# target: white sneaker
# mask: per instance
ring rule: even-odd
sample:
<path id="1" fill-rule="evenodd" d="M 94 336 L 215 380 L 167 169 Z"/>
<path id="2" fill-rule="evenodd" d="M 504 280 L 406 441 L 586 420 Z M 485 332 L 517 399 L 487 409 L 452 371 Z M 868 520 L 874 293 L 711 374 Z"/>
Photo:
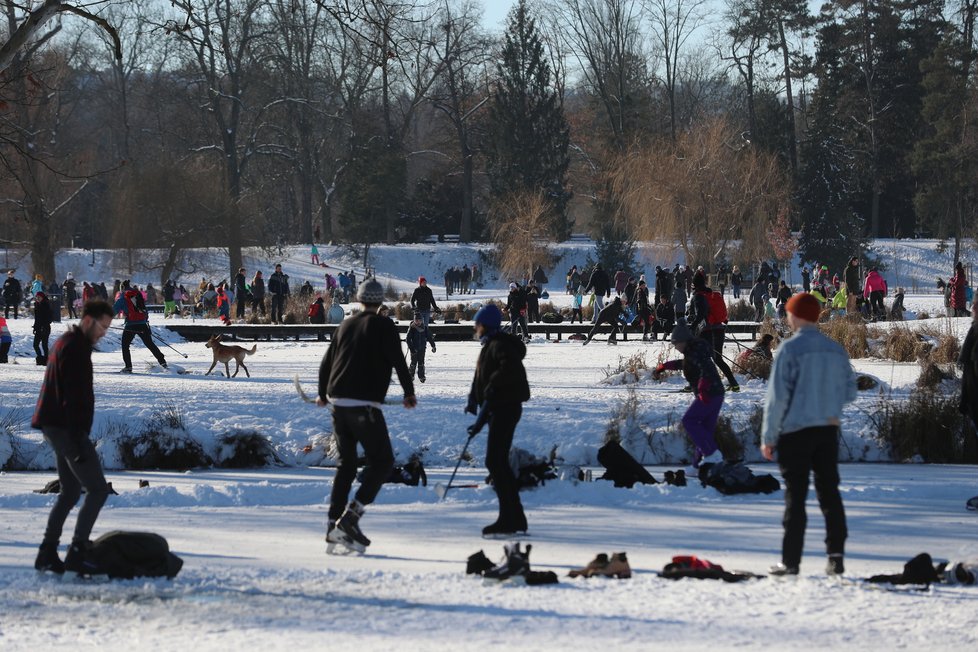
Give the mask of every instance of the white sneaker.
<path id="1" fill-rule="evenodd" d="M 707 463 L 714 464 L 723 462 L 724 460 L 723 456 L 719 449 L 718 449 L 708 456 L 704 457 L 700 462 L 700 465 L 707 464 Z"/>

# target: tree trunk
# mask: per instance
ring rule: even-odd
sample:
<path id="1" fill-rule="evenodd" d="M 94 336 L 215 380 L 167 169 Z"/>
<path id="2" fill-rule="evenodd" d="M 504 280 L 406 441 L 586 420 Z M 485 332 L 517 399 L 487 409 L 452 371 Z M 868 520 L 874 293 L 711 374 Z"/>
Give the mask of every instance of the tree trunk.
<path id="1" fill-rule="evenodd" d="M 792 171 L 792 178 L 798 180 L 798 160 L 796 138 L 796 130 L 793 94 L 791 76 L 789 50 L 785 36 L 783 20 L 778 19 L 779 36 L 781 43 L 787 101 L 786 109 L 787 113 L 787 131 L 790 162 Z"/>

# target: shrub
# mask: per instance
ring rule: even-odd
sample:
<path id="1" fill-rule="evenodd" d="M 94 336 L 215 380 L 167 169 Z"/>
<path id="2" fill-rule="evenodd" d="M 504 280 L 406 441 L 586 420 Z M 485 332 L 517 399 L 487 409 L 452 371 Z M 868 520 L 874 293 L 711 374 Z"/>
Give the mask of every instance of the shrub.
<path id="1" fill-rule="evenodd" d="M 629 389 L 624 399 L 619 402 L 609 420 L 603 440 L 604 443 L 615 441 L 625 446 L 627 434 L 638 419 L 639 399 L 634 389 Z"/>
<path id="2" fill-rule="evenodd" d="M 734 366 L 734 371 L 755 378 L 766 380 L 769 378 L 772 365 L 772 361 L 762 355 L 756 354 L 742 355 L 749 352 L 745 351 L 737 357 Z"/>
<path id="3" fill-rule="evenodd" d="M 753 321 L 755 316 L 755 309 L 742 298 L 733 302 L 729 302 L 727 306 L 728 314 L 729 321 Z"/>
<path id="4" fill-rule="evenodd" d="M 212 461 L 199 442 L 192 437 L 186 430 L 183 416 L 179 408 L 173 403 L 165 403 L 152 413 L 142 430 L 135 434 L 123 434 L 119 439 L 118 448 L 121 461 L 127 469 L 170 469 L 183 470 L 211 465 Z"/>
<path id="5" fill-rule="evenodd" d="M 922 311 L 917 314 L 917 319 L 920 320 L 930 319 L 930 317 L 929 313 L 925 311 Z"/>
<path id="6" fill-rule="evenodd" d="M 845 317 L 831 320 L 826 323 L 819 325 L 820 330 L 829 338 L 839 343 L 846 351 L 850 358 L 862 358 L 867 356 L 869 348 L 868 343 L 869 335 L 867 327 L 861 319 Z"/>
<path id="7" fill-rule="evenodd" d="M 899 362 L 908 362 L 916 360 L 922 355 L 929 346 L 925 344 L 917 333 L 905 327 L 895 326 L 883 335 L 882 344 L 880 351 L 881 357 Z"/>
<path id="8" fill-rule="evenodd" d="M 626 373 L 638 378 L 640 371 L 648 371 L 650 367 L 646 359 L 644 350 L 640 350 L 627 357 L 619 355 L 617 366 L 609 366 L 604 369 L 605 378 L 609 378 L 617 375 Z"/>
<path id="9" fill-rule="evenodd" d="M 770 334 L 773 338 L 772 345 L 772 350 L 776 348 L 787 335 L 772 319 L 765 319 L 761 324 L 758 331 L 758 338 L 759 338 L 766 334 Z"/>
<path id="10" fill-rule="evenodd" d="M 957 398 L 929 391 L 912 392 L 908 402 L 882 398 L 876 409 L 869 416 L 875 427 L 877 439 L 889 447 L 893 459 L 897 461 L 910 460 L 918 457 L 928 463 L 963 463 L 969 461 L 965 459 L 967 446 L 963 415 L 957 410 Z"/>
<path id="11" fill-rule="evenodd" d="M 944 328 L 929 326 L 922 328 L 919 332 L 922 336 L 926 336 L 932 340 L 929 344 L 929 354 L 937 364 L 950 364 L 956 362 L 960 351 L 960 343 L 957 337 L 952 333 L 949 324 Z"/>
<path id="12" fill-rule="evenodd" d="M 216 458 L 217 465 L 224 468 L 247 468 L 262 467 L 274 464 L 281 464 L 282 460 L 277 454 L 268 438 L 254 431 L 232 431 L 220 437 Z"/>
<path id="13" fill-rule="evenodd" d="M 920 374 L 916 382 L 916 386 L 923 391 L 932 392 L 936 391 L 945 380 L 950 380 L 955 378 L 954 373 L 948 373 L 941 369 L 931 355 L 925 355 L 920 358 L 919 362 L 921 369 Z"/>
<path id="14" fill-rule="evenodd" d="M 727 416 L 720 416 L 714 431 L 714 437 L 719 448 L 725 460 L 741 460 L 744 458 L 745 448 L 744 444 L 733 427 L 732 420 Z"/>

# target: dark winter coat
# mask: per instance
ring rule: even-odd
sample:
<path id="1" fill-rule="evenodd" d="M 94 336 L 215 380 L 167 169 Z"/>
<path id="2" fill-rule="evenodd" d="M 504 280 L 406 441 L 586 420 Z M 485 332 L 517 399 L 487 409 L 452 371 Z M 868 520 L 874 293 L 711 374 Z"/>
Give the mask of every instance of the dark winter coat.
<path id="1" fill-rule="evenodd" d="M 309 322 L 312 324 L 325 324 L 326 320 L 326 310 L 324 306 L 323 300 L 320 296 L 310 307 L 311 310 L 313 306 L 318 306 L 318 310 L 316 310 L 314 315 L 309 316 Z"/>
<path id="2" fill-rule="evenodd" d="M 411 298 L 411 305 L 414 310 L 424 311 L 439 310 L 433 297 L 432 291 L 428 285 L 423 286 L 419 285 L 414 291 Z"/>
<path id="3" fill-rule="evenodd" d="M 751 290 L 749 297 L 749 302 L 755 306 L 762 306 L 768 300 L 767 289 L 760 277 Z"/>
<path id="4" fill-rule="evenodd" d="M 675 288 L 674 288 L 670 302 L 675 309 L 677 314 L 684 314 L 686 310 L 686 304 L 688 299 L 684 284 L 677 283 Z"/>
<path id="5" fill-rule="evenodd" d="M 793 293 L 791 288 L 786 285 L 786 286 L 779 288 L 777 298 L 777 302 L 779 306 L 785 305 L 791 297 Z"/>
<path id="6" fill-rule="evenodd" d="M 501 405 L 526 402 L 531 397 L 523 361 L 527 349 L 521 339 L 499 331 L 487 338 L 480 352 L 468 399 L 468 406 L 473 412 L 487 400 L 491 409 Z"/>
<path id="7" fill-rule="evenodd" d="M 525 289 L 525 299 L 528 310 L 534 311 L 538 310 L 540 294 L 539 288 L 535 286 L 530 286 Z"/>
<path id="8" fill-rule="evenodd" d="M 525 290 L 521 289 L 517 289 L 515 290 L 511 290 L 507 296 L 507 302 L 505 308 L 511 319 L 517 317 L 527 309 L 527 302 Z"/>
<path id="9" fill-rule="evenodd" d="M 33 328 L 35 333 L 39 332 L 43 329 L 50 330 L 51 324 L 53 320 L 53 314 L 49 301 L 45 298 L 44 300 L 36 301 L 34 305 L 34 319 Z"/>
<path id="10" fill-rule="evenodd" d="M 614 280 L 615 290 L 619 295 L 623 291 L 628 279 L 628 274 L 622 270 L 618 270 L 615 274 Z"/>
<path id="11" fill-rule="evenodd" d="M 267 286 L 268 293 L 274 296 L 276 295 L 287 296 L 290 294 L 287 275 L 280 272 L 274 272 L 269 278 Z"/>
<path id="12" fill-rule="evenodd" d="M 658 303 L 655 312 L 657 322 L 661 325 L 670 325 L 675 323 L 676 312 L 672 305 L 668 303 Z"/>
<path id="13" fill-rule="evenodd" d="M 77 437 L 87 436 L 91 429 L 94 416 L 93 370 L 91 360 L 92 344 L 78 327 L 73 327 L 59 338 L 50 352 L 44 378 L 31 424 L 32 428 L 55 427 L 69 430 Z"/>
<path id="14" fill-rule="evenodd" d="M 625 304 L 630 306 L 633 305 L 635 298 L 635 294 L 637 290 L 638 286 L 634 281 L 629 281 L 626 285 L 622 293 Z"/>
<path id="15" fill-rule="evenodd" d="M 172 282 L 168 282 L 164 284 L 162 289 L 163 293 L 163 297 L 165 302 L 170 302 L 174 301 L 174 297 L 176 288 Z"/>
<path id="16" fill-rule="evenodd" d="M 5 281 L 3 287 L 3 297 L 6 303 L 18 303 L 22 297 L 22 288 L 19 280 L 13 277 L 8 277 Z"/>
<path id="17" fill-rule="evenodd" d="M 426 343 L 430 344 L 433 349 L 435 348 L 435 342 L 430 329 L 422 327 L 420 330 L 413 325 L 408 330 L 405 340 L 409 351 L 415 355 L 425 352 Z"/>
<path id="18" fill-rule="evenodd" d="M 625 310 L 623 305 L 617 296 L 616 299 L 603 308 L 598 314 L 598 317 L 595 323 L 595 326 L 604 323 L 615 325 L 619 323 L 619 316 L 624 314 Z"/>
<path id="19" fill-rule="evenodd" d="M 541 286 L 546 285 L 549 281 L 547 276 L 542 267 L 543 266 L 538 266 L 534 272 L 533 279 L 537 284 Z"/>
<path id="20" fill-rule="evenodd" d="M 253 300 L 259 302 L 263 301 L 265 296 L 265 287 L 264 278 L 255 276 L 252 281 L 251 290 Z"/>
<path id="21" fill-rule="evenodd" d="M 694 291 L 688 310 L 689 315 L 688 324 L 693 333 L 698 333 L 716 330 L 724 329 L 724 324 L 720 323 L 716 324 L 710 324 L 707 319 L 709 312 L 709 306 L 707 295 L 713 291 L 710 287 L 704 287 L 703 289 Z"/>
<path id="22" fill-rule="evenodd" d="M 858 296 L 861 292 L 859 266 L 850 264 L 845 267 L 844 278 L 848 294 L 852 296 Z"/>
<path id="23" fill-rule="evenodd" d="M 951 290 L 949 303 L 951 308 L 958 310 L 967 310 L 966 299 L 966 283 L 964 275 L 960 272 L 956 272 L 954 276 L 950 279 L 948 286 Z"/>
<path id="24" fill-rule="evenodd" d="M 666 270 L 660 269 L 656 271 L 654 304 L 658 305 L 662 296 L 664 296 L 671 300 L 675 280 L 672 274 Z"/>
<path id="25" fill-rule="evenodd" d="M 743 282 L 743 274 L 740 272 L 733 272 L 730 277 L 732 286 L 739 288 Z"/>
<path id="26" fill-rule="evenodd" d="M 682 360 L 674 360 L 663 364 L 666 369 L 674 369 L 681 368 L 685 379 L 698 395 L 717 396 L 724 396 L 724 388 L 718 371 L 713 359 L 713 348 L 711 343 L 702 338 L 695 338 L 686 343 Z M 701 380 L 705 381 L 701 388 L 700 384 Z"/>
<path id="27" fill-rule="evenodd" d="M 584 291 L 584 295 L 593 290 L 596 295 L 603 295 L 610 296 L 610 279 L 606 271 L 597 266 L 592 272 Z"/>
<path id="28" fill-rule="evenodd" d="M 66 279 L 62 285 L 63 293 L 63 297 L 66 304 L 74 302 L 77 298 L 76 283 L 73 279 Z"/>
<path id="29" fill-rule="evenodd" d="M 244 274 L 239 272 L 235 277 L 235 296 L 240 301 L 244 301 L 247 290 L 246 289 L 246 278 Z"/>
<path id="30" fill-rule="evenodd" d="M 962 385 L 959 409 L 961 413 L 971 418 L 972 422 L 978 427 L 978 322 L 973 321 L 962 346 L 957 363 L 962 372 Z"/>
<path id="31" fill-rule="evenodd" d="M 414 395 L 413 382 L 401 348 L 400 337 L 392 320 L 368 311 L 363 311 L 343 321 L 337 330 L 321 364 L 319 378 L 319 397 L 325 401 L 329 397 L 356 399 L 382 403 L 387 393 L 394 369 L 406 397 Z"/>
<path id="32" fill-rule="evenodd" d="M 650 304 L 649 291 L 647 286 L 639 286 L 635 295 L 635 301 L 638 314 L 646 318 L 652 314 L 652 307 Z"/>

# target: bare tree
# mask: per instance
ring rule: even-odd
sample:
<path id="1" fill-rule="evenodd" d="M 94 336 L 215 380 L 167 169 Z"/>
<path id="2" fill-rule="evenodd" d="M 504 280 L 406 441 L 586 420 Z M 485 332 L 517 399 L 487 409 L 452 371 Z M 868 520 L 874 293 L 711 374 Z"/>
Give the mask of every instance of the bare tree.
<path id="1" fill-rule="evenodd" d="M 496 258 L 497 266 L 504 278 L 522 278 L 533 273 L 534 266 L 549 259 L 550 253 L 549 243 L 557 213 L 545 198 L 543 191 L 523 190 L 496 199 L 490 209 L 490 220 L 492 239 L 496 247 Z"/>
<path id="2" fill-rule="evenodd" d="M 677 98 L 681 57 L 690 38 L 701 25 L 706 8 L 707 0 L 644 0 L 652 31 L 663 64 L 662 79 L 670 110 L 670 135 L 675 140 L 678 132 L 677 119 Z"/>

